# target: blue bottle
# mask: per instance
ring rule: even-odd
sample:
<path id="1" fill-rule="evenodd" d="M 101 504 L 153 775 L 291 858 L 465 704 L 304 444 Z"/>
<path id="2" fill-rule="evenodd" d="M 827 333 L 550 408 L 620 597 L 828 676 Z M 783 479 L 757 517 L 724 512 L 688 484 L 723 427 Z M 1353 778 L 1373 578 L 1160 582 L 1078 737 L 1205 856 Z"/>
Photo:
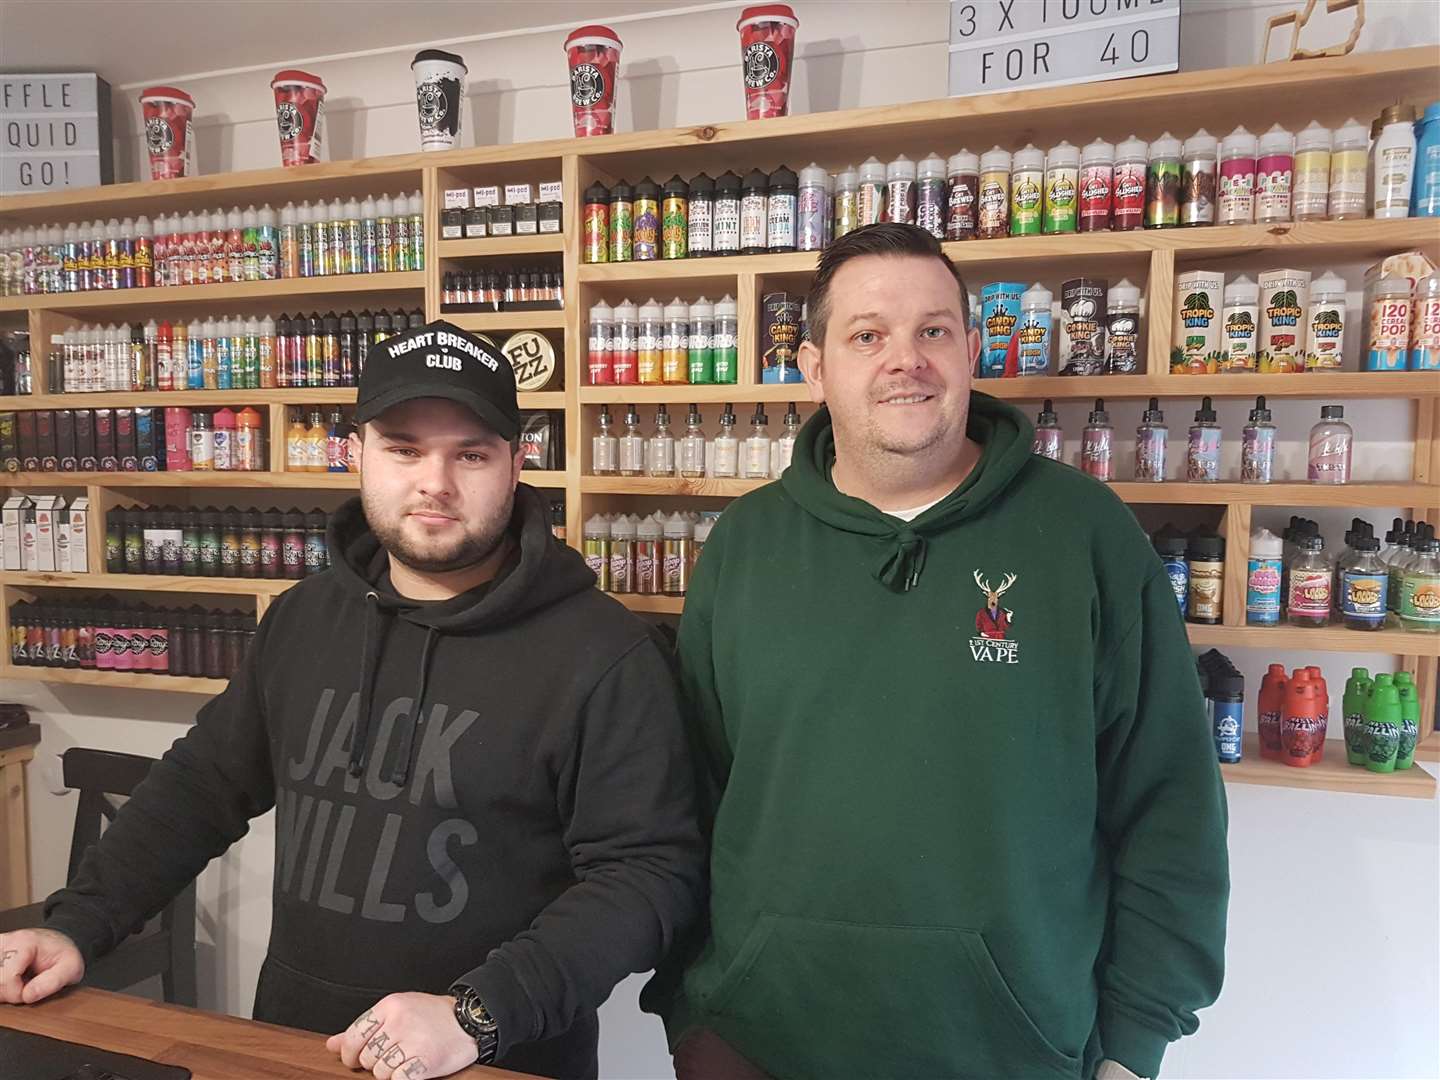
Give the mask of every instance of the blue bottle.
<path id="1" fill-rule="evenodd" d="M 1227 670 L 1210 673 L 1208 694 L 1217 759 L 1222 763 L 1237 763 L 1241 761 L 1244 729 L 1244 676 L 1232 667 Z"/>
<path id="2" fill-rule="evenodd" d="M 1416 126 L 1417 146 L 1410 209 L 1410 217 L 1440 217 L 1440 100 L 1428 106 Z"/>
<path id="3" fill-rule="evenodd" d="M 1186 557 L 1187 537 L 1169 524 L 1153 534 L 1152 542 L 1163 563 L 1176 596 L 1182 618 L 1188 613 L 1189 569 Z"/>

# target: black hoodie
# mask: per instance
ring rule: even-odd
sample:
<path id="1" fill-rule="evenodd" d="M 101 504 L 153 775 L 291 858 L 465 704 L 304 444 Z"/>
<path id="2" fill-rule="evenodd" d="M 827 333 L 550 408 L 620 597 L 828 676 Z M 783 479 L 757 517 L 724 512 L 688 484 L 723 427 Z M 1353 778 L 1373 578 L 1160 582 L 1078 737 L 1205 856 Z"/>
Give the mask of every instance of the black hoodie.
<path id="1" fill-rule="evenodd" d="M 698 913 L 706 860 L 695 820 L 693 774 L 668 663 L 646 625 L 597 590 L 581 556 L 553 540 L 540 494 L 520 484 L 512 526 L 519 553 L 495 581 L 447 602 L 417 604 L 388 588 L 387 559 L 355 499 L 336 515 L 329 538 L 333 569 L 297 584 L 270 605 L 240 675 L 200 710 L 195 728 L 174 744 L 83 862 L 73 882 L 46 901 L 46 925 L 74 937 L 88 960 L 112 948 L 248 830 L 249 819 L 277 807 L 272 936 L 256 994 L 255 1018 L 334 1034 L 389 992 L 443 992 L 458 979 L 475 987 L 500 1025 L 499 1065 L 550 1076 L 595 1076 L 598 1007 L 625 974 L 649 970 Z"/>

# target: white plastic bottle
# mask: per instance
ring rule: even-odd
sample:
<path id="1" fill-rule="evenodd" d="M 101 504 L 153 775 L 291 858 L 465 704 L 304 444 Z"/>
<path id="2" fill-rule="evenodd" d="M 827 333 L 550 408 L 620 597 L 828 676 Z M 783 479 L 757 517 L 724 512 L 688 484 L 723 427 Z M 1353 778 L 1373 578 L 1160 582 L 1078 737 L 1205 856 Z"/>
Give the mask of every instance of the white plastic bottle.
<path id="1" fill-rule="evenodd" d="M 1416 153 L 1416 140 L 1414 129 L 1416 109 L 1409 105 L 1395 105 L 1384 109 L 1372 128 L 1373 145 L 1373 177 L 1371 185 L 1373 216 L 1378 219 L 1404 218 L 1408 216 Z"/>

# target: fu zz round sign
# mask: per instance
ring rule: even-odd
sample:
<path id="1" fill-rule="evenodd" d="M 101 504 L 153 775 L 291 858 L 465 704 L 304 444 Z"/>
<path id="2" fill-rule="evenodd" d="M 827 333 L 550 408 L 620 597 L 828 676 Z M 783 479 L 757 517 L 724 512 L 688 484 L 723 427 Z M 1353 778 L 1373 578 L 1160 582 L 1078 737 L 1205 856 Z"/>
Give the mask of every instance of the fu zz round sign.
<path id="1" fill-rule="evenodd" d="M 502 351 L 513 366 L 517 392 L 530 392 L 542 390 L 549 384 L 556 372 L 556 354 L 553 344 L 543 335 L 534 331 L 522 331 L 513 335 L 506 341 Z"/>

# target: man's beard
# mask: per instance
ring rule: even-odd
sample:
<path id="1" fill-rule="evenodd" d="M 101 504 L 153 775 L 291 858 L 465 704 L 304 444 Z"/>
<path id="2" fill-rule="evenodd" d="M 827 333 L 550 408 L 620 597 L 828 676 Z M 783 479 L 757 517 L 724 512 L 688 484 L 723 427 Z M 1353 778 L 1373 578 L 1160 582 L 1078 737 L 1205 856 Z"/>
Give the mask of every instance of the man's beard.
<path id="1" fill-rule="evenodd" d="M 443 573 L 463 570 L 478 564 L 493 554 L 505 541 L 513 513 L 514 495 L 512 491 L 495 512 L 476 524 L 466 526 L 464 535 L 443 545 L 434 540 L 422 549 L 413 544 L 404 533 L 405 516 L 409 511 L 394 514 L 362 490 L 362 503 L 370 528 L 389 555 L 412 570 L 428 573 Z M 411 509 L 420 510 L 429 508 L 421 506 Z"/>

